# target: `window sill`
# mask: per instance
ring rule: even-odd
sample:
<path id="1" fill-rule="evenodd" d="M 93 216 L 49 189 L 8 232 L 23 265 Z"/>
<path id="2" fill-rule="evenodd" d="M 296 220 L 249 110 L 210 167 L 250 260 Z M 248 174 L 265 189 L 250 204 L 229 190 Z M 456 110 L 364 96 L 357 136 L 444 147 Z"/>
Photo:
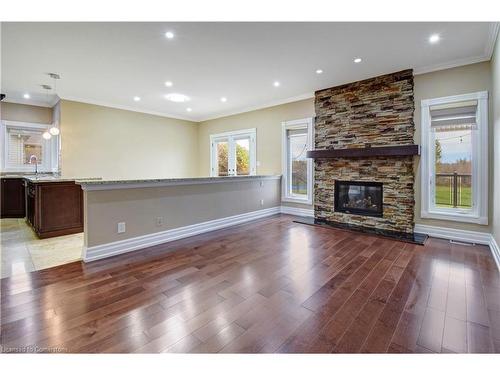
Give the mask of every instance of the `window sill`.
<path id="1" fill-rule="evenodd" d="M 312 198 L 307 198 L 289 197 L 282 197 L 281 201 L 284 202 L 296 203 L 301 204 L 308 205 L 312 205 Z"/>
<path id="2" fill-rule="evenodd" d="M 428 219 L 432 219 L 452 221 L 458 222 L 479 224 L 480 225 L 488 225 L 488 218 L 486 217 L 476 215 L 472 214 L 461 214 L 449 212 L 437 212 L 439 211 L 434 212 L 422 211 L 421 214 L 421 218 Z"/>
<path id="3" fill-rule="evenodd" d="M 35 173 L 35 168 L 33 167 L 7 167 L 1 170 L 1 172 L 5 172 L 12 173 L 16 172 L 25 173 L 31 173 L 29 172 Z M 49 168 L 38 168 L 38 173 L 50 173 L 54 171 Z"/>

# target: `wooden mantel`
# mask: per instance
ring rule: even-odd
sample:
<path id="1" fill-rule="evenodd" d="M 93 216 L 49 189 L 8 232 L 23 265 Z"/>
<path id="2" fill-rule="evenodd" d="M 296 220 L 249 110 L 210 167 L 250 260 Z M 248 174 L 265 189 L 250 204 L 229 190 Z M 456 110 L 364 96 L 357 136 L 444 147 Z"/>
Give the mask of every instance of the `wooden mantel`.
<path id="1" fill-rule="evenodd" d="M 375 147 L 353 148 L 329 149 L 307 151 L 307 158 L 339 158 L 385 156 L 403 156 L 420 155 L 420 150 L 419 145 L 397 145 L 393 146 L 383 146 Z"/>

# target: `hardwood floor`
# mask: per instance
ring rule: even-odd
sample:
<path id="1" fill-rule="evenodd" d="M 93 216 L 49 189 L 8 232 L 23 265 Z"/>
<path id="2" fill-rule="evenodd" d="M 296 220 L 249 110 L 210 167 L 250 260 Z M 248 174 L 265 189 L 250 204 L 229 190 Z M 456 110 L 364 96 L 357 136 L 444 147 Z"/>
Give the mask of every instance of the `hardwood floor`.
<path id="1" fill-rule="evenodd" d="M 500 352 L 500 275 L 487 247 L 452 244 L 444 240 L 430 239 L 424 247 L 341 230 L 316 227 L 293 223 L 291 216 L 278 215 L 270 218 L 154 247 L 150 249 L 86 264 L 77 262 L 1 280 L 1 340 L 4 353 L 19 350 L 79 352 L 136 352 L 249 353 L 253 352 L 308 353 L 355 353 Z"/>

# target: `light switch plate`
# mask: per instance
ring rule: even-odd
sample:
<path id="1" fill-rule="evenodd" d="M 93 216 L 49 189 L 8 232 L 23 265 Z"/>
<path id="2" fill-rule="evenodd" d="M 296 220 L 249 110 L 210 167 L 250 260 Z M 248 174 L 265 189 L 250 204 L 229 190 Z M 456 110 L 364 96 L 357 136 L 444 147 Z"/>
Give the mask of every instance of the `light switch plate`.
<path id="1" fill-rule="evenodd" d="M 117 231 L 118 233 L 122 233 L 126 232 L 126 226 L 125 222 L 119 222 L 117 226 Z"/>

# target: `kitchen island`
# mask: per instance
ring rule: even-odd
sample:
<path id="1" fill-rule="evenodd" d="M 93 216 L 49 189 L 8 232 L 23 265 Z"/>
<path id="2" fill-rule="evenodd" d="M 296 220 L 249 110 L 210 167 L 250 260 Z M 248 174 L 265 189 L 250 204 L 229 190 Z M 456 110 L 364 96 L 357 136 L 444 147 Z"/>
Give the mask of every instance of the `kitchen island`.
<path id="1" fill-rule="evenodd" d="M 39 238 L 45 238 L 83 232 L 83 194 L 80 186 L 74 181 L 87 180 L 99 180 L 95 178 L 84 178 L 62 177 L 51 174 L 18 174 L 13 173 L 1 175 L 1 218 L 26 218 L 27 223 L 31 226 Z"/>
<path id="2" fill-rule="evenodd" d="M 64 178 L 57 176 L 24 176 L 26 197 L 26 220 L 33 229 L 39 238 L 44 238 L 53 237 L 83 232 L 84 211 L 83 204 L 83 193 L 81 187 L 75 182 L 81 180 L 73 178 Z"/>

